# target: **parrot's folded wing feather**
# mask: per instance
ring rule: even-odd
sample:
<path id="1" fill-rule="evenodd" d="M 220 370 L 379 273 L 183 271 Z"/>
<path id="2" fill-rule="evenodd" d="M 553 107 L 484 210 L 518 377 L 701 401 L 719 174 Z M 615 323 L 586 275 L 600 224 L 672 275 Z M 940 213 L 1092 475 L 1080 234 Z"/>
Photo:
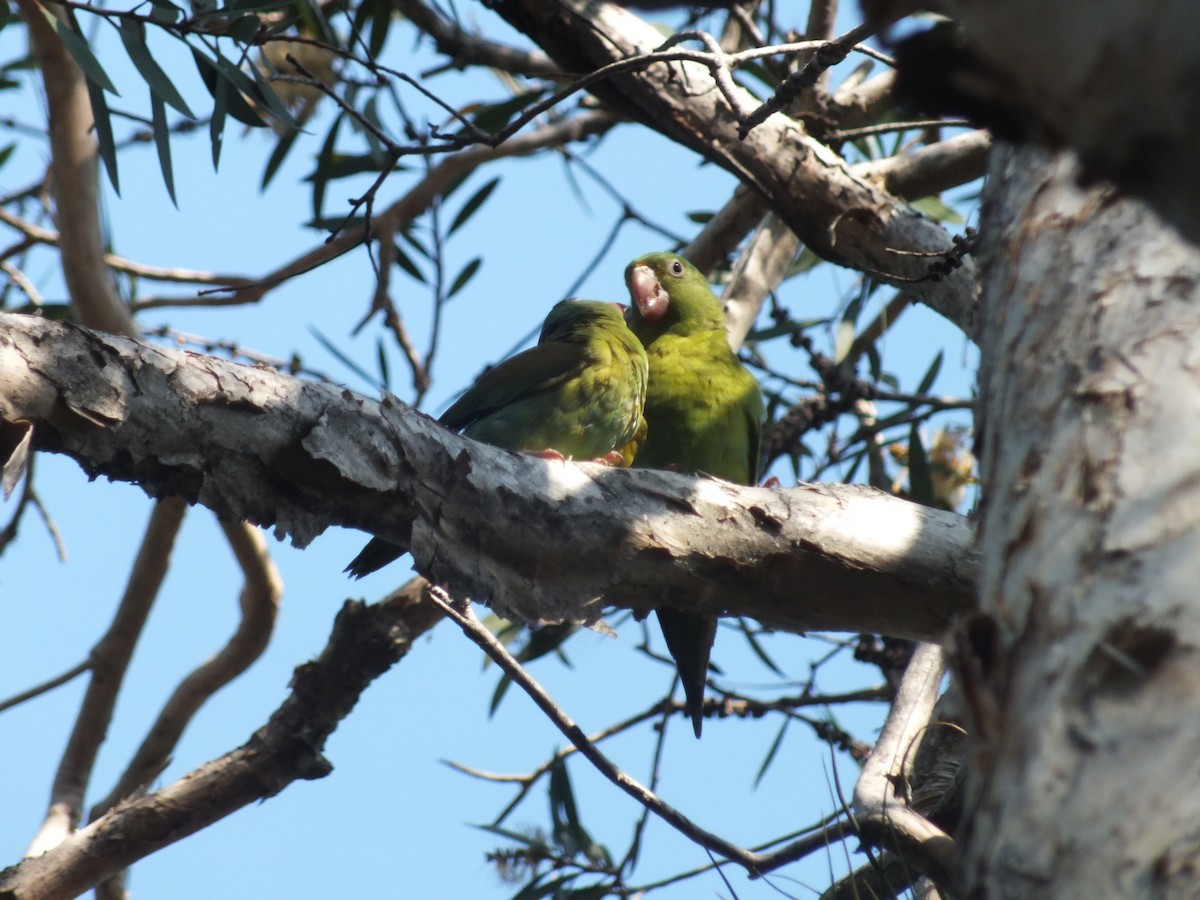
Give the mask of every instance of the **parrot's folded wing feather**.
<path id="1" fill-rule="evenodd" d="M 484 373 L 438 420 L 452 430 L 461 431 L 480 419 L 520 399 L 552 389 L 579 371 L 585 362 L 585 348 L 577 344 L 556 341 L 535 346 L 504 361 Z"/>

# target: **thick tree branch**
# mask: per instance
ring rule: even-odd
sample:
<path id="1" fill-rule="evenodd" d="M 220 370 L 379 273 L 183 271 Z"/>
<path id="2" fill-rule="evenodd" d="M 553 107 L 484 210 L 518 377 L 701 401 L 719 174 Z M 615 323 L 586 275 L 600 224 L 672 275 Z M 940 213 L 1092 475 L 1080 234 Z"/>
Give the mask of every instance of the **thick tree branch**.
<path id="1" fill-rule="evenodd" d="M 272 525 L 303 547 L 329 525 L 356 527 L 411 546 L 419 573 L 521 619 L 593 621 L 610 605 L 644 611 L 664 605 L 747 615 L 784 630 L 839 629 L 936 640 L 956 614 L 972 607 L 976 566 L 971 529 L 965 519 L 852 485 L 803 485 L 788 491 L 749 488 L 662 472 L 617 470 L 528 458 L 459 438 L 395 400 L 377 403 L 338 389 L 186 352 L 157 348 L 31 317 L 0 316 L 0 419 L 34 424 L 34 446 L 71 455 L 90 473 L 139 483 L 150 495 L 177 494 L 210 507 L 222 517 Z"/>
<path id="2" fill-rule="evenodd" d="M 756 106 L 758 101 L 738 86 L 726 84 L 723 93 L 709 67 L 697 62 L 658 62 L 614 76 L 591 89 L 621 111 L 722 166 L 767 197 L 802 242 L 826 259 L 876 275 L 887 282 L 906 283 L 925 276 L 925 263 L 918 257 L 897 255 L 896 251 L 942 254 L 951 248 L 951 239 L 945 231 L 869 181 L 856 177 L 837 154 L 807 134 L 800 123 L 780 114 L 773 115 L 743 138 L 739 138 L 739 116 L 724 98 L 732 95 L 744 109 Z M 634 14 L 614 4 L 576 0 L 504 0 L 495 6 L 508 21 L 531 37 L 568 71 L 589 72 L 615 61 L 647 54 L 662 44 L 662 34 Z M 969 259 L 962 268 L 945 279 L 920 281 L 910 286 L 915 296 L 970 333 L 977 295 L 976 273 Z"/>

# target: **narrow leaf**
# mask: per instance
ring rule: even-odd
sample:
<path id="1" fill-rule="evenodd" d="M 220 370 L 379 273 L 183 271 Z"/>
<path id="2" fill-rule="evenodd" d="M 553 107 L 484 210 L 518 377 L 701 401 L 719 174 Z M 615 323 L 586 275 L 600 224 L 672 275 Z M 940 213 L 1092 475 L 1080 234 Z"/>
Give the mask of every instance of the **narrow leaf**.
<path id="1" fill-rule="evenodd" d="M 451 286 L 447 295 L 447 299 L 453 298 L 459 291 L 463 289 L 480 268 L 482 261 L 481 257 L 476 257 L 467 264 L 455 279 Z"/>
<path id="2" fill-rule="evenodd" d="M 500 177 L 498 176 L 492 179 L 476 192 L 463 206 L 453 220 L 447 232 L 447 236 L 451 235 L 461 226 L 466 223 L 469 219 L 485 202 L 500 182 Z"/>
<path id="3" fill-rule="evenodd" d="M 300 132 L 296 130 L 289 130 L 280 136 L 276 146 L 269 159 L 265 168 L 261 184 L 261 189 L 266 189 L 290 150 Z"/>
<path id="4" fill-rule="evenodd" d="M 506 693 L 513 683 L 511 677 L 506 674 L 502 674 L 493 693 L 488 710 L 488 717 L 492 719 Z"/>
<path id="5" fill-rule="evenodd" d="M 922 379 L 916 391 L 919 396 L 929 392 L 939 373 L 943 360 L 943 352 L 939 351 L 932 362 Z"/>
<path id="6" fill-rule="evenodd" d="M 317 155 L 316 166 L 311 177 L 313 184 L 313 213 L 314 219 L 322 219 L 325 192 L 329 178 L 326 172 L 330 162 L 333 157 L 339 131 L 345 117 L 344 112 L 339 112 L 332 125 Z"/>
<path id="7" fill-rule="evenodd" d="M 103 91 L 97 84 L 87 78 L 86 83 L 92 107 L 99 151 L 111 184 L 116 194 L 120 194 L 116 149 L 110 118 Z"/>
<path id="8" fill-rule="evenodd" d="M 753 652 L 768 669 L 781 677 L 785 677 L 785 673 L 774 662 L 766 652 L 754 635 L 749 624 L 744 619 L 739 618 L 739 625 L 743 633 Z"/>
<path id="9" fill-rule="evenodd" d="M 129 57 L 153 93 L 187 117 L 194 120 L 195 116 L 166 74 L 152 57 L 145 43 L 145 34 L 143 24 L 130 19 L 121 19 L 119 23 L 119 33 Z"/>
<path id="10" fill-rule="evenodd" d="M 397 243 L 395 246 L 395 261 L 398 267 L 420 283 L 425 284 L 426 280 L 424 276 L 411 259 Z"/>
<path id="11" fill-rule="evenodd" d="M 756 790 L 777 754 L 781 746 L 789 724 L 791 720 L 785 717 L 777 734 L 753 781 L 753 788 Z"/>
<path id="12" fill-rule="evenodd" d="M 379 383 L 384 390 L 390 390 L 390 369 L 383 339 L 378 337 L 376 346 L 377 354 L 377 361 L 379 372 Z"/>
<path id="13" fill-rule="evenodd" d="M 150 96 L 152 115 L 152 127 L 154 140 L 165 185 L 174 206 L 178 208 L 173 179 L 173 172 L 170 148 L 170 136 L 164 100 L 151 90 Z"/>
<path id="14" fill-rule="evenodd" d="M 347 355 L 338 348 L 316 328 L 309 326 L 309 333 L 330 353 L 344 365 L 367 383 L 374 384 L 376 380 Z"/>
<path id="15" fill-rule="evenodd" d="M 88 81 L 117 96 L 120 95 L 81 35 L 75 31 L 70 23 L 54 15 L 44 7 L 39 7 L 55 29 L 69 53 L 86 76 Z"/>
<path id="16" fill-rule="evenodd" d="M 931 470 L 926 452 L 921 438 L 918 424 L 913 422 L 910 429 L 908 470 L 909 468 L 909 485 L 911 497 L 915 502 L 927 505 L 933 505 L 933 487 Z"/>

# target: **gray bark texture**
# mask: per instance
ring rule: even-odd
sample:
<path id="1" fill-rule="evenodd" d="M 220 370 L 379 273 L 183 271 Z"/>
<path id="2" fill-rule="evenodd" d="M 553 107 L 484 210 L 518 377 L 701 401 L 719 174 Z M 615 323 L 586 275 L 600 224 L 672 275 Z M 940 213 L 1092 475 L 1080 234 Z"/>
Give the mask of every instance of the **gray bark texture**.
<path id="1" fill-rule="evenodd" d="M 1076 156 L 1027 148 L 999 155 L 993 165 L 981 230 L 993 238 L 987 245 L 981 326 L 982 507 L 982 614 L 961 631 L 960 675 L 972 713 L 971 791 L 963 840 L 964 882 L 976 896 L 1024 898 L 1195 897 L 1194 861 L 1200 846 L 1200 690 L 1200 598 L 1196 573 L 1200 550 L 1200 252 L 1149 204 L 1106 183 L 1083 186 Z"/>
<path id="2" fill-rule="evenodd" d="M 339 389 L 193 353 L 166 349 L 32 317 L 0 315 L 0 457 L 13 475 L 29 446 L 71 455 L 89 474 L 138 483 L 151 496 L 177 495 L 206 506 L 223 518 L 269 525 L 303 547 L 331 524 L 355 527 L 410 546 L 419 574 L 522 620 L 595 622 L 608 605 L 644 612 L 661 605 L 751 616 L 782 630 L 824 629 L 878 632 L 917 639 L 936 639 L 972 602 L 978 569 L 972 530 L 964 518 L 853 485 L 802 485 L 786 491 L 741 487 L 711 479 L 534 459 L 460 438 L 393 398 L 379 403 Z"/>

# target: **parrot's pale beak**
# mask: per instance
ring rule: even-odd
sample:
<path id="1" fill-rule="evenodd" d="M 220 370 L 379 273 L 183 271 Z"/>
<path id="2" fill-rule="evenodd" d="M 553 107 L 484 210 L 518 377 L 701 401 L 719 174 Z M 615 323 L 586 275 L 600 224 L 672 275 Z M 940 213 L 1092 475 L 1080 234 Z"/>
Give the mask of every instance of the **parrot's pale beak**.
<path id="1" fill-rule="evenodd" d="M 649 322 L 653 322 L 665 315 L 669 306 L 669 296 L 650 267 L 645 265 L 638 265 L 629 270 L 628 285 L 633 300 L 642 318 Z"/>

